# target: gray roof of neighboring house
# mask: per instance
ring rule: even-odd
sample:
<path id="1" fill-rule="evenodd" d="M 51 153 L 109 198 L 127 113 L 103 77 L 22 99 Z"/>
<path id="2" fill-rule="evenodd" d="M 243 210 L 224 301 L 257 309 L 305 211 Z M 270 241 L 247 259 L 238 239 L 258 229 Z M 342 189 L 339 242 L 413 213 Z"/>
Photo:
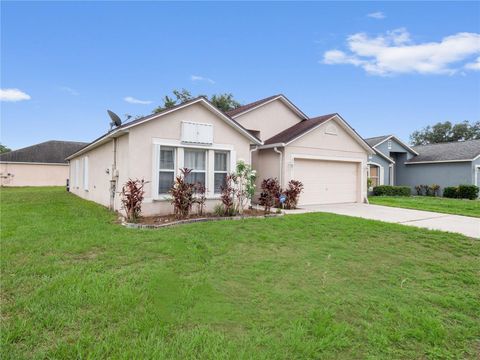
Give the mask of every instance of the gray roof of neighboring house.
<path id="1" fill-rule="evenodd" d="M 468 160 L 471 160 L 480 155 L 480 139 L 478 140 L 473 140 L 454 142 L 434 144 L 418 146 L 413 147 L 419 154 L 406 163 L 428 162 L 443 161 Z"/>
<path id="2" fill-rule="evenodd" d="M 67 163 L 66 158 L 86 145 L 87 143 L 82 142 L 64 141 L 52 140 L 5 153 L 0 154 L 0 162 L 21 162 L 44 163 Z"/>
<path id="3" fill-rule="evenodd" d="M 373 147 L 386 139 L 392 135 L 383 135 L 385 136 L 380 136 L 369 138 L 363 139 L 372 147 Z"/>

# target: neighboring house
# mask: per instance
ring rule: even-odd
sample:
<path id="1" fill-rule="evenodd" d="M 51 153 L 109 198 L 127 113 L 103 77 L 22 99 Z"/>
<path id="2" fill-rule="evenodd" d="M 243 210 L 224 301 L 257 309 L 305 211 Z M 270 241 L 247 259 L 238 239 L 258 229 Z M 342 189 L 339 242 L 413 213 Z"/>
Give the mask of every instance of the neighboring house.
<path id="1" fill-rule="evenodd" d="M 108 132 L 68 158 L 70 162 L 71 191 L 81 197 L 98 202 L 115 210 L 121 210 L 120 190 L 123 184 L 130 178 L 143 178 L 149 182 L 145 187 L 145 199 L 142 209 L 143 215 L 164 214 L 172 212 L 168 191 L 182 167 L 194 169 L 188 180 L 205 184 L 207 191 L 207 209 L 211 210 L 219 201 L 221 189 L 226 175 L 233 171 L 237 162 L 243 160 L 257 170 L 257 196 L 263 179 L 269 177 L 277 177 L 284 188 L 290 179 L 298 179 L 304 183 L 305 189 L 300 198 L 300 205 L 345 202 L 362 202 L 366 200 L 367 158 L 375 152 L 337 113 L 310 119 L 283 95 L 276 95 L 241 107 L 225 113 L 217 109 L 203 96 L 161 112 L 122 125 Z"/>
<path id="2" fill-rule="evenodd" d="M 374 185 L 380 185 L 385 184 L 410 186 L 414 194 L 416 185 L 424 185 L 438 184 L 442 188 L 449 186 L 456 186 L 460 184 L 474 184 L 480 187 L 480 140 L 475 140 L 435 144 L 411 147 L 403 143 L 393 135 L 365 139 L 377 152 L 369 160 L 369 175 Z"/>
<path id="3" fill-rule="evenodd" d="M 1 154 L 0 155 L 0 178 L 1 186 L 64 186 L 69 176 L 69 168 L 66 158 L 70 155 L 86 145 L 86 143 L 66 141 L 57 141 L 53 140 Z"/>

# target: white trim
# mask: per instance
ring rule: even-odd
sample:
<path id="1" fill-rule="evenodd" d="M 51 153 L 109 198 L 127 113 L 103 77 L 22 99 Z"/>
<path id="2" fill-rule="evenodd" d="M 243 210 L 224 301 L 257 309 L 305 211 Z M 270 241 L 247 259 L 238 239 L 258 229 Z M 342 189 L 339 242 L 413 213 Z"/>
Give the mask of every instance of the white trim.
<path id="1" fill-rule="evenodd" d="M 35 162 L 24 162 L 6 161 L 0 161 L 0 164 L 16 164 L 35 165 L 42 165 L 65 166 L 69 166 L 69 163 L 53 163 Z"/>
<path id="2" fill-rule="evenodd" d="M 237 114 L 230 116 L 234 119 L 237 117 L 241 116 L 257 109 L 274 101 L 279 100 L 280 100 L 286 105 L 302 119 L 308 119 L 308 116 L 305 114 L 300 110 L 291 102 L 283 95 L 278 95 L 278 96 L 255 106 Z"/>
<path id="3" fill-rule="evenodd" d="M 375 148 L 386 141 L 391 140 L 392 138 L 402 145 L 403 146 L 409 150 L 413 153 L 417 155 L 419 155 L 419 153 L 414 150 L 409 146 L 403 142 L 395 136 L 393 135 L 391 135 L 386 138 L 373 146 L 373 148 Z"/>
<path id="4" fill-rule="evenodd" d="M 202 97 L 197 99 L 175 107 L 169 110 L 164 111 L 158 114 L 154 114 L 142 120 L 143 121 L 136 122 L 130 125 L 127 125 L 119 129 L 115 129 L 109 133 L 106 134 L 97 140 L 88 145 L 84 148 L 80 150 L 65 159 L 71 159 L 78 156 L 91 149 L 95 144 L 100 144 L 113 137 L 118 133 L 120 134 L 131 128 L 142 124 L 148 121 L 150 121 L 169 114 L 173 112 L 184 108 L 200 102 L 231 126 L 248 138 L 254 143 L 258 145 L 262 145 L 262 142 L 252 135 L 245 129 L 238 124 L 229 117 L 207 101 Z"/>
<path id="5" fill-rule="evenodd" d="M 257 148 L 261 150 L 264 149 L 268 149 L 278 147 L 284 147 L 287 145 L 284 143 L 273 143 L 275 144 L 262 145 Z"/>
<path id="6" fill-rule="evenodd" d="M 333 119 L 337 119 L 341 127 L 360 144 L 363 148 L 367 150 L 369 154 L 375 154 L 375 151 L 366 143 L 364 139 L 359 136 L 346 122 L 342 117 L 336 114 L 330 118 L 324 121 L 286 143 L 285 142 L 285 146 L 289 145 L 293 142 L 304 136 L 309 133 L 317 129 L 321 126 L 327 123 Z M 309 119 L 305 121 L 310 121 Z"/>
<path id="7" fill-rule="evenodd" d="M 157 138 L 153 137 L 152 140 L 153 144 L 158 144 L 158 145 L 178 147 L 191 148 L 201 149 L 226 150 L 233 150 L 234 146 L 230 144 L 220 144 L 216 143 L 210 144 L 195 144 L 185 143 L 180 140 L 173 139 L 169 139 Z"/>
<path id="8" fill-rule="evenodd" d="M 477 185 L 478 181 L 478 175 L 480 171 L 480 165 L 476 165 L 475 167 L 474 165 L 474 183 L 473 185 L 479 186 Z M 480 193 L 479 196 L 480 198 Z"/>
<path id="9" fill-rule="evenodd" d="M 395 168 L 393 164 L 390 164 L 389 167 L 389 185 L 394 186 L 395 184 Z"/>
<path id="10" fill-rule="evenodd" d="M 474 160 L 470 159 L 466 159 L 464 160 L 450 160 L 432 161 L 426 161 L 410 162 L 406 162 L 403 164 L 408 165 L 422 164 L 437 163 L 446 163 L 465 162 L 471 162 Z"/>
<path id="11" fill-rule="evenodd" d="M 304 154 L 291 154 L 290 157 L 291 161 L 293 161 L 298 158 L 298 159 L 319 160 L 331 161 L 352 162 L 356 162 L 361 163 L 365 162 L 362 159 L 356 158 L 341 157 L 327 156 L 316 155 Z"/>
<path id="12" fill-rule="evenodd" d="M 471 160 L 474 161 L 480 158 L 480 154 L 478 155 Z"/>

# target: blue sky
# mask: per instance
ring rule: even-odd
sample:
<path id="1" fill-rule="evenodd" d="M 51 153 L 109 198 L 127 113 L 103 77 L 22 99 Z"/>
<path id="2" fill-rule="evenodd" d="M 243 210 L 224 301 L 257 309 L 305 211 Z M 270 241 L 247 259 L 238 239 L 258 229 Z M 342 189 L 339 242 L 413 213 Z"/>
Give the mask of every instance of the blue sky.
<path id="1" fill-rule="evenodd" d="M 364 137 L 394 133 L 406 141 L 413 130 L 438 121 L 480 120 L 480 7 L 478 2 L 398 3 L 386 2 L 250 3 L 66 2 L 1 2 L 1 78 L 2 98 L 1 107 L 1 142 L 9 147 L 17 148 L 52 139 L 90 141 L 108 130 L 107 108 L 122 114 L 147 115 L 174 88 L 188 88 L 194 94 L 232 92 L 243 104 L 278 93 L 284 94 L 310 116 L 338 112 Z M 126 96 L 132 98 L 147 103 L 133 103 L 125 101 Z"/>

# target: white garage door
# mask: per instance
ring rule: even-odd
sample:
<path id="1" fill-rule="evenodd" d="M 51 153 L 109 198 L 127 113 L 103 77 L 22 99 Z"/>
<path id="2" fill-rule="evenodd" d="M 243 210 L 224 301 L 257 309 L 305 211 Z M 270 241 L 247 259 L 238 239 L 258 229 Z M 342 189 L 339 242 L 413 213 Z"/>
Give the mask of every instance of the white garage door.
<path id="1" fill-rule="evenodd" d="M 294 178 L 301 181 L 304 185 L 304 190 L 300 197 L 299 205 L 319 204 L 340 203 L 357 202 L 359 188 L 358 163 L 348 162 L 295 159 L 294 164 Z"/>

